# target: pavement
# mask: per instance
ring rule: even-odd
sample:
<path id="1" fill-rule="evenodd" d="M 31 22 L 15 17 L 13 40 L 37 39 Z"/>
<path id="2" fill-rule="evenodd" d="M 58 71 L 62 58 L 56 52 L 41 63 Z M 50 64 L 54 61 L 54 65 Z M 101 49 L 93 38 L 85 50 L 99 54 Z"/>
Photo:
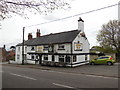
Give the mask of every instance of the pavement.
<path id="1" fill-rule="evenodd" d="M 53 71 L 59 72 L 70 73 L 75 74 L 73 73 L 77 74 L 90 75 L 100 76 L 109 77 L 120 78 L 119 74 L 118 76 L 118 71 L 119 67 L 118 69 L 119 64 L 117 63 L 115 63 L 115 64 L 111 66 L 103 65 L 93 65 L 95 66 L 91 65 L 87 64 L 88 65 L 83 65 L 76 67 L 71 67 L 73 68 L 69 67 L 57 67 L 43 66 L 36 64 L 38 65 L 32 64 L 28 64 L 24 65 L 18 64 L 11 64 L 5 63 L 1 65 L 8 66 L 16 67 L 27 68 L 39 69 Z"/>

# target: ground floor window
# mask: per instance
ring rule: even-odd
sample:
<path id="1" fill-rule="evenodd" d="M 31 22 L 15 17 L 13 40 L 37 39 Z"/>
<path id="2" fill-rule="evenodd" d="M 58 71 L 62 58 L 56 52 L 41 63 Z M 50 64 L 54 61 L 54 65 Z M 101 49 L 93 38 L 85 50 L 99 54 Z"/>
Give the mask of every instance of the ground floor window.
<path id="1" fill-rule="evenodd" d="M 64 55 L 59 55 L 59 62 L 64 62 Z"/>
<path id="2" fill-rule="evenodd" d="M 34 59 L 34 55 L 33 56 L 32 54 L 31 59 Z"/>
<path id="3" fill-rule="evenodd" d="M 66 62 L 70 62 L 71 61 L 71 57 L 72 56 L 68 55 L 66 57 Z"/>
<path id="4" fill-rule="evenodd" d="M 19 60 L 20 59 L 20 55 L 17 55 L 17 59 Z"/>
<path id="5" fill-rule="evenodd" d="M 36 55 L 36 59 L 39 59 L 38 55 Z"/>
<path id="6" fill-rule="evenodd" d="M 48 55 L 44 55 L 44 60 L 48 60 Z"/>
<path id="7" fill-rule="evenodd" d="M 77 55 L 73 55 L 73 62 L 76 62 L 77 61 L 76 56 Z"/>

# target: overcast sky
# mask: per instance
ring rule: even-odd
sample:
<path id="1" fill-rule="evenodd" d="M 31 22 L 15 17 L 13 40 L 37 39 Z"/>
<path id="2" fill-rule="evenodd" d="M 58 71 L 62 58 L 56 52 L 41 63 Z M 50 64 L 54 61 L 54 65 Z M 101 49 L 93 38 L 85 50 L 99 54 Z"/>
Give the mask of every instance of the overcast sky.
<path id="1" fill-rule="evenodd" d="M 99 45 L 97 41 L 96 40 L 96 36 L 102 25 L 106 23 L 110 20 L 118 19 L 118 6 L 111 7 L 106 9 L 94 12 L 87 14 L 81 15 L 63 20 L 57 21 L 50 23 L 38 25 L 35 24 L 38 24 L 51 21 L 54 20 L 59 19 L 70 16 L 82 13 L 93 10 L 101 8 L 107 6 L 111 5 L 116 4 L 120 1 L 118 0 L 69 0 L 69 1 L 71 8 L 72 9 L 64 10 L 58 10 L 53 12 L 53 13 L 47 15 L 43 15 L 35 14 L 37 15 L 29 14 L 30 19 L 25 19 L 19 16 L 15 16 L 11 18 L 7 19 L 3 21 L 0 21 L 1 25 L 2 25 L 0 31 L 0 47 L 1 47 L 5 44 L 7 49 L 11 47 L 9 46 L 15 45 L 22 42 L 22 29 L 25 25 L 25 40 L 27 40 L 27 37 L 28 33 L 32 33 L 33 37 L 36 37 L 36 33 L 37 29 L 40 29 L 41 33 L 41 35 L 45 35 L 47 34 L 60 32 L 74 30 L 78 28 L 78 20 L 80 16 L 84 21 L 84 30 L 87 37 L 89 41 L 90 45 L 90 47 L 97 45 Z M 26 26 L 30 26 L 33 25 L 32 27 L 28 27 Z"/>

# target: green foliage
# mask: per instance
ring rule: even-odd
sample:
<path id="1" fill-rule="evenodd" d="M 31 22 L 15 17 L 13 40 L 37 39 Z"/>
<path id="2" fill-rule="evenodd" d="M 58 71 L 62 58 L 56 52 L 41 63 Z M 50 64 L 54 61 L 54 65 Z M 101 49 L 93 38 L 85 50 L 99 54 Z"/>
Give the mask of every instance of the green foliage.
<path id="1" fill-rule="evenodd" d="M 97 40 L 100 44 L 101 48 L 102 46 L 102 51 L 105 52 L 109 53 L 107 52 L 113 52 L 120 53 L 120 21 L 116 20 L 110 20 L 107 24 L 103 24 L 100 31 L 99 30 L 99 34 L 97 36 Z"/>
<path id="2" fill-rule="evenodd" d="M 97 52 L 108 53 L 115 53 L 116 51 L 109 47 L 102 47 L 98 46 L 94 46 L 91 48 L 91 52 L 95 53 L 95 52 L 99 51 Z"/>

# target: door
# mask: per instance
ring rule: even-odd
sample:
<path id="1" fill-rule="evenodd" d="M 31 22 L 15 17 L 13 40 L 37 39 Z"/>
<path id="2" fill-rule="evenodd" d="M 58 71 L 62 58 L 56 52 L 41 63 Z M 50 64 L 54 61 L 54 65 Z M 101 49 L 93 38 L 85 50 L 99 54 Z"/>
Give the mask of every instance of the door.
<path id="1" fill-rule="evenodd" d="M 52 61 L 56 60 L 54 59 L 54 55 L 52 55 Z"/>
<path id="2" fill-rule="evenodd" d="M 42 64 L 42 55 L 41 54 L 37 55 L 39 56 L 39 64 Z"/>

